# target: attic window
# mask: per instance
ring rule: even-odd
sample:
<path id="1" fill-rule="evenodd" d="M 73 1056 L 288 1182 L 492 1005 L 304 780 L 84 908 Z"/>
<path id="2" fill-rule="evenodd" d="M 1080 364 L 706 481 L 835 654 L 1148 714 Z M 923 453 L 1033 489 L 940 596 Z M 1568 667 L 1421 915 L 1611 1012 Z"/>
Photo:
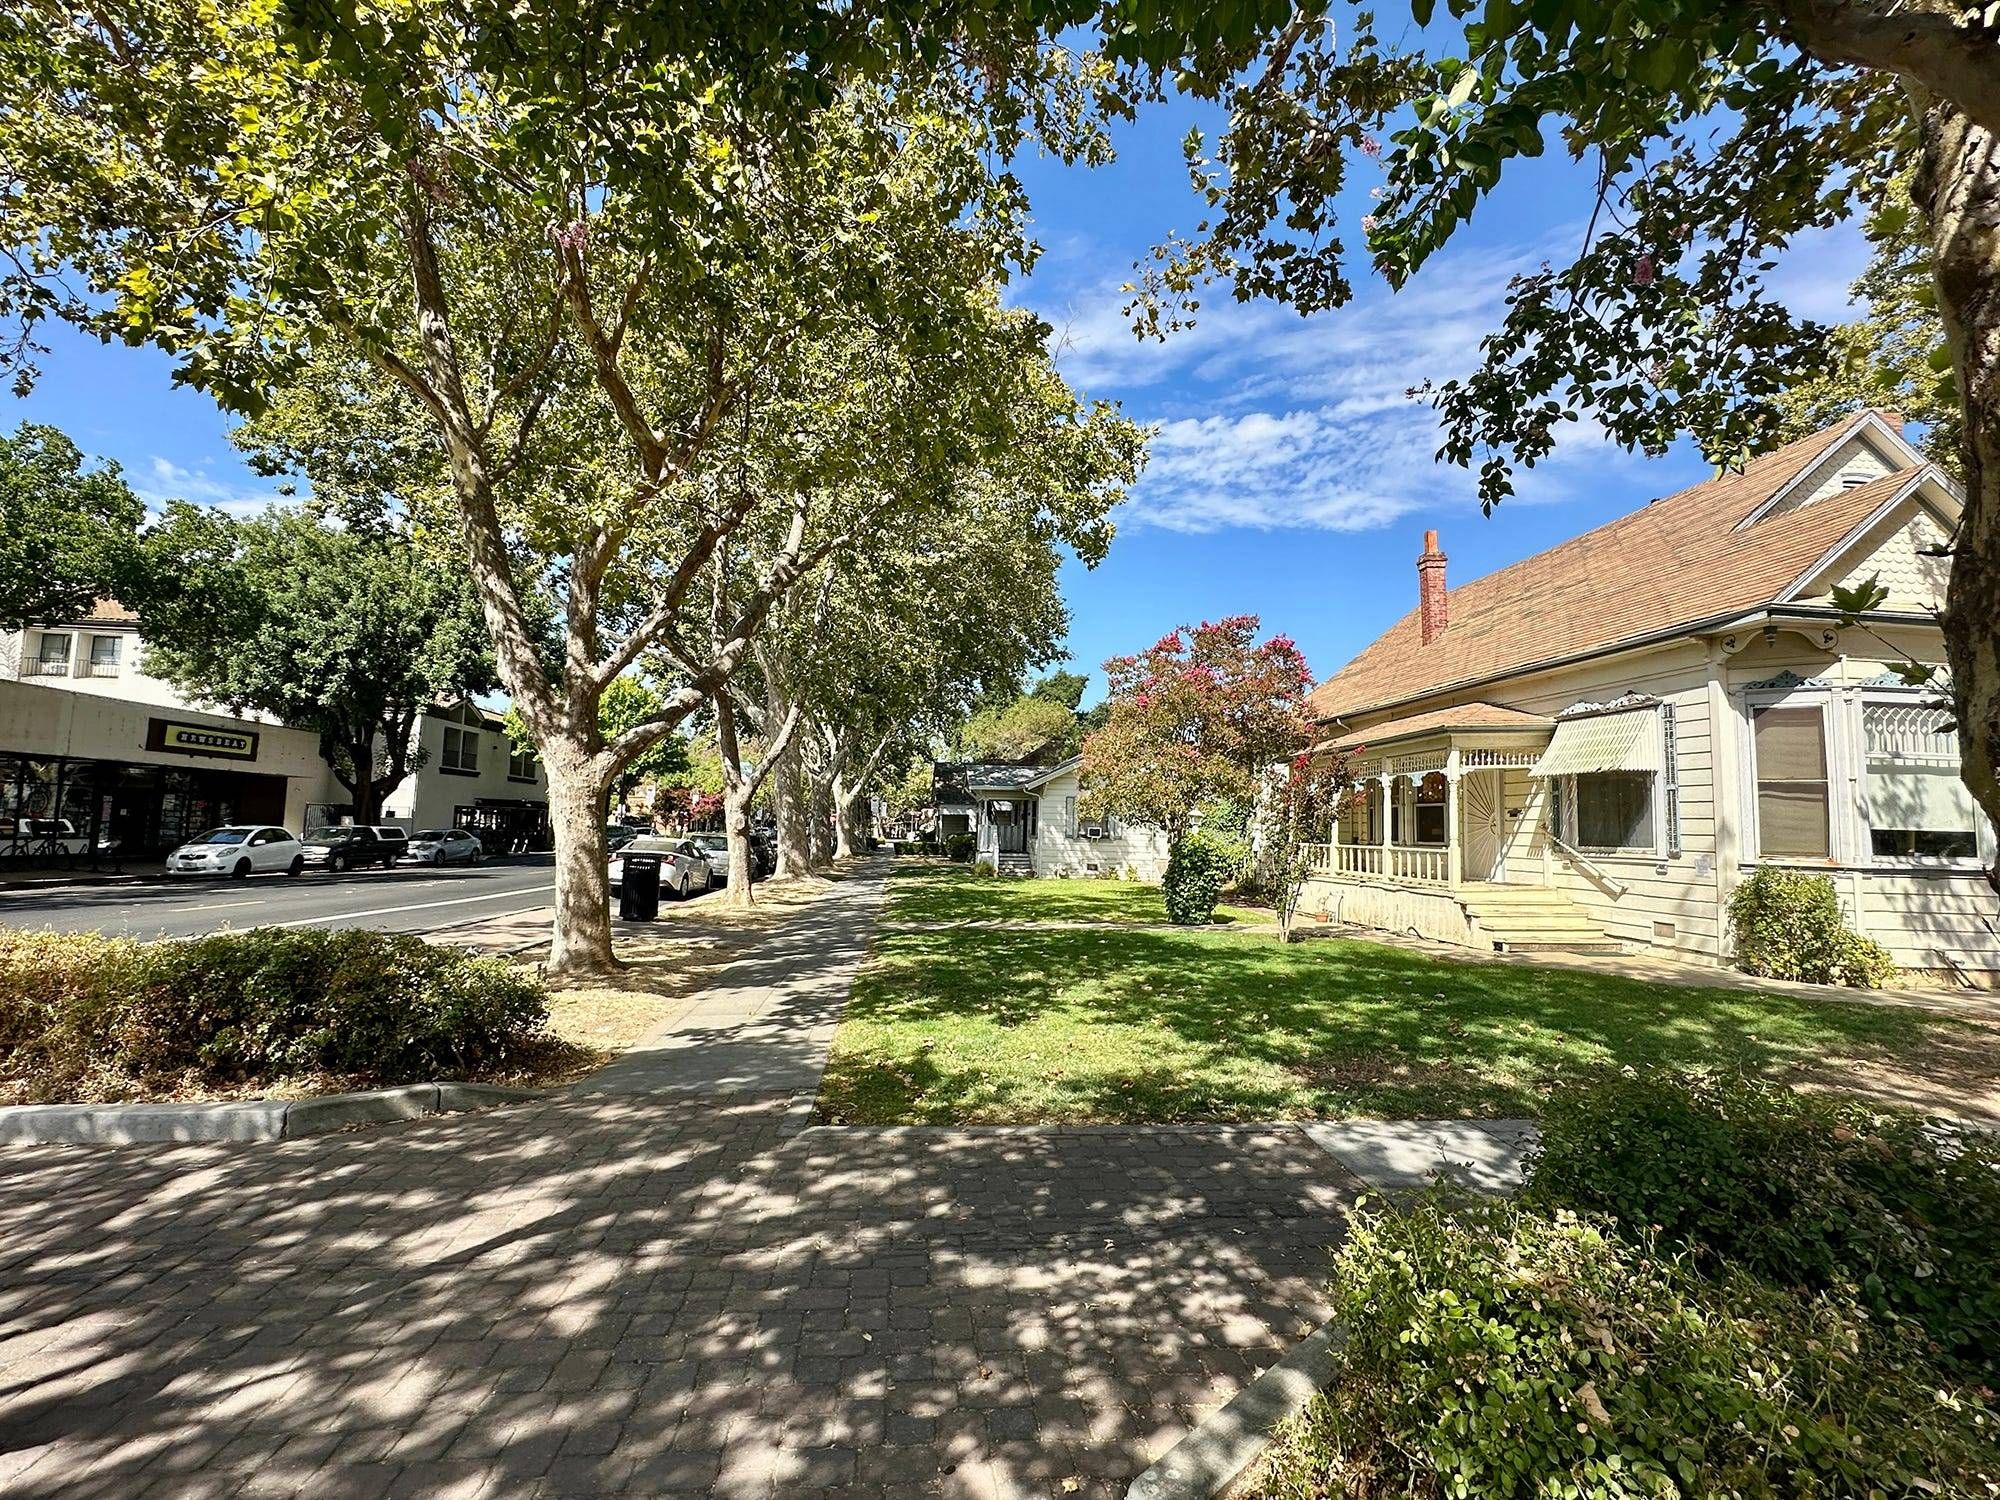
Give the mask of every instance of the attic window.
<path id="1" fill-rule="evenodd" d="M 1843 490 L 1854 490 L 1862 487 L 1871 482 L 1867 476 L 1858 474 L 1848 474 L 1842 477 L 1841 486 Z"/>

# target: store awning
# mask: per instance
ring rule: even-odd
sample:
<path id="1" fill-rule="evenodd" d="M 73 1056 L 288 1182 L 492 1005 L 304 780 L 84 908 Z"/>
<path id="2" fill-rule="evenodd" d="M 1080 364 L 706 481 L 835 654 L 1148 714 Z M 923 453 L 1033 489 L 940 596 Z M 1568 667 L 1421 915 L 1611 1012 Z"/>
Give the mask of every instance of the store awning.
<path id="1" fill-rule="evenodd" d="M 1658 773 L 1663 768 L 1659 711 L 1650 708 L 1597 715 L 1557 723 L 1550 745 L 1530 773 L 1538 778 L 1619 771 Z"/>

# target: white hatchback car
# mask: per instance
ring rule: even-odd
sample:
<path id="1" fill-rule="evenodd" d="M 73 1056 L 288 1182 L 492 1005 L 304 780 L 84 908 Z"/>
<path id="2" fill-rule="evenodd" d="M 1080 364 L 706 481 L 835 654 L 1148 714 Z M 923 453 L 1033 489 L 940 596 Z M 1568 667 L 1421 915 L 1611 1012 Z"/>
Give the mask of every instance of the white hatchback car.
<path id="1" fill-rule="evenodd" d="M 222 875 L 244 878 L 254 873 L 281 872 L 296 878 L 304 869 L 303 847 L 298 839 L 283 828 L 271 826 L 237 825 L 214 828 L 171 852 L 166 862 L 166 873 L 171 876 Z"/>
<path id="2" fill-rule="evenodd" d="M 627 855 L 638 854 L 656 856 L 660 862 L 660 886 L 662 895 L 686 896 L 711 890 L 715 883 L 711 863 L 702 850 L 686 837 L 645 836 L 635 840 L 609 859 L 609 881 L 612 892 L 622 891 L 624 860 Z"/>
<path id="3" fill-rule="evenodd" d="M 456 864 L 477 865 L 483 860 L 484 850 L 478 838 L 466 830 L 453 828 L 421 830 L 411 834 L 400 858 L 403 862 L 437 865 Z"/>

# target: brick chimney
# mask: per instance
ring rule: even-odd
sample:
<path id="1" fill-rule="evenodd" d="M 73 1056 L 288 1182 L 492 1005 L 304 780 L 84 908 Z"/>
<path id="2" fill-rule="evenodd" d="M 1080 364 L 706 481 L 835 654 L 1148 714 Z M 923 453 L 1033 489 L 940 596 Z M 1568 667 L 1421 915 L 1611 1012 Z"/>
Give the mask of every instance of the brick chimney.
<path id="1" fill-rule="evenodd" d="M 1448 623 L 1448 602 L 1446 578 L 1447 557 L 1438 550 L 1438 533 L 1434 528 L 1425 532 L 1423 555 L 1417 561 L 1422 640 L 1426 647 L 1445 631 Z"/>
<path id="2" fill-rule="evenodd" d="M 1904 415 L 1900 411 L 1884 408 L 1877 408 L 1876 413 L 1880 418 L 1899 434 L 1903 433 L 1905 421 Z"/>

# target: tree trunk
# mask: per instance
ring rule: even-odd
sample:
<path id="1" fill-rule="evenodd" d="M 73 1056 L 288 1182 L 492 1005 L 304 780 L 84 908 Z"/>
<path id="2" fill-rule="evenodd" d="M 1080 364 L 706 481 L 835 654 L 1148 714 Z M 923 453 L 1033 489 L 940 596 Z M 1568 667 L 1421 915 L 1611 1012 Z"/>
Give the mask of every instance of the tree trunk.
<path id="1" fill-rule="evenodd" d="M 753 904 L 754 867 L 750 838 L 750 806 L 756 790 L 756 780 L 743 768 L 740 743 L 735 728 L 735 711 L 727 688 L 713 697 L 717 729 L 717 747 L 723 775 L 723 829 L 727 843 L 729 870 L 726 898 L 728 906 L 745 910 Z"/>
<path id="2" fill-rule="evenodd" d="M 572 978 L 602 976 L 620 968 L 612 952 L 605 810 L 605 787 L 586 753 L 550 755 L 545 751 L 544 765 L 549 785 L 549 807 L 555 842 L 556 906 L 547 972 L 550 977 Z"/>
<path id="3" fill-rule="evenodd" d="M 836 860 L 849 860 L 855 857 L 858 851 L 851 811 L 853 795 L 841 773 L 836 772 L 831 780 L 830 791 L 832 810 L 833 855 Z"/>
<path id="4" fill-rule="evenodd" d="M 808 873 L 810 868 L 809 806 L 800 760 L 799 747 L 795 741 L 780 758 L 772 773 L 773 807 L 776 824 L 776 876 L 795 877 Z"/>
<path id="5" fill-rule="evenodd" d="M 1932 104 L 1922 115 L 1923 152 L 1915 193 L 1930 218 L 1938 301 L 1965 415 L 1965 511 L 1956 537 L 1942 626 L 1951 676 L 1951 696 L 1959 729 L 1962 777 L 1988 818 L 2000 826 L 2000 134 L 1974 125 L 1948 105 Z M 1999 864 L 1988 877 L 2000 889 Z"/>
<path id="6" fill-rule="evenodd" d="M 824 869 L 830 865 L 834 856 L 834 806 L 830 781 L 821 777 L 811 777 L 809 781 L 810 812 L 809 845 L 811 866 L 815 869 Z"/>

